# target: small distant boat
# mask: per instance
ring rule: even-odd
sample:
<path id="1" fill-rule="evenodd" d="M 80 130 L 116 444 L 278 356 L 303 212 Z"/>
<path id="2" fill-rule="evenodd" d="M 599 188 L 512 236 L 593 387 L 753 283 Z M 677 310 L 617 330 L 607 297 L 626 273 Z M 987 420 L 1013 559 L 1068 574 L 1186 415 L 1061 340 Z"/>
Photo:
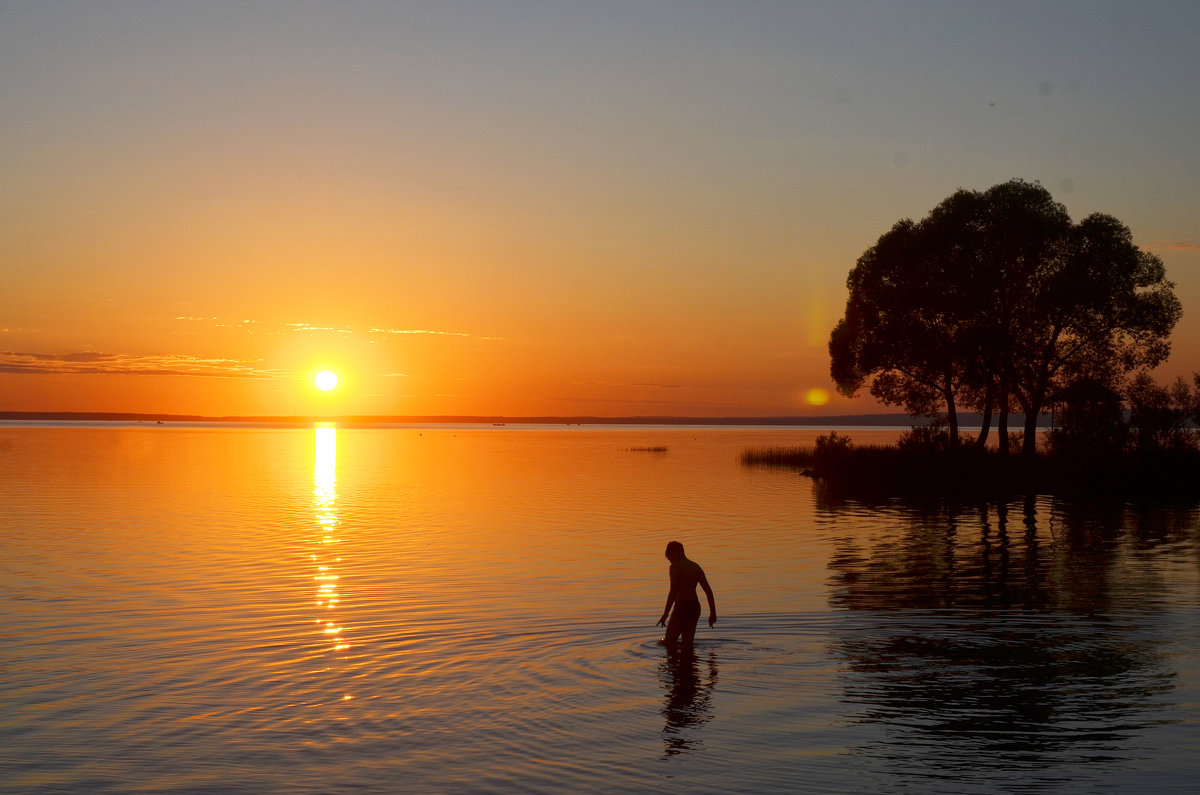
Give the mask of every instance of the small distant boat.
<path id="1" fill-rule="evenodd" d="M 503 427 L 507 424 L 506 423 L 500 422 L 496 422 L 492 423 L 493 427 Z"/>

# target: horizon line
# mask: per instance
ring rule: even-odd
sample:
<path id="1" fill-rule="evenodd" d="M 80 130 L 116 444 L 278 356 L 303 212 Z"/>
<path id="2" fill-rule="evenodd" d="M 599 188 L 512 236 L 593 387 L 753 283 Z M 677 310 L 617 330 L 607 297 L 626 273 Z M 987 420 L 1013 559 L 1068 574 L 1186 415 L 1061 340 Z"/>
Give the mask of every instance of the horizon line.
<path id="1" fill-rule="evenodd" d="M 228 415 L 220 416 L 134 412 L 0 411 L 0 421 L 185 422 L 207 422 L 304 424 L 325 422 L 353 424 L 579 424 L 752 425 L 786 425 L 809 426 L 844 425 L 928 425 L 929 418 L 915 418 L 903 412 L 826 415 L 742 415 L 720 416 L 637 415 L 619 416 L 573 415 L 541 415 L 527 416 L 505 415 Z M 978 417 L 973 413 L 959 413 L 960 425 Z M 1020 415 L 1010 414 L 1010 421 Z"/>

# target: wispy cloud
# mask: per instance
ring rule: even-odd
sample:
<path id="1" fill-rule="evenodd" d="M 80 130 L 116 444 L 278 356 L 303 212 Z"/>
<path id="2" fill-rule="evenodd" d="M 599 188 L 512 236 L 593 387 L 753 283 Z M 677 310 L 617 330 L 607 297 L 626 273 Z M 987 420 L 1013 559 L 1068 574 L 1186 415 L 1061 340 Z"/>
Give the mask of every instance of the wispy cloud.
<path id="1" fill-rule="evenodd" d="M 1192 241 L 1177 241 L 1173 242 L 1160 242 L 1152 244 L 1146 247 L 1149 251 L 1178 251 L 1191 252 L 1200 251 L 1200 242 Z"/>
<path id="2" fill-rule="evenodd" d="M 416 335 L 473 338 L 473 335 L 465 332 L 429 329 L 372 327 L 364 331 L 348 326 L 325 326 L 301 322 L 273 323 L 250 319 L 232 319 L 213 316 L 177 316 L 175 320 L 194 328 L 196 324 L 205 324 L 215 328 L 240 330 L 252 334 L 263 334 L 272 335 L 285 334 L 392 335 Z M 497 340 L 501 337 L 482 336 L 477 338 L 484 340 Z"/>
<path id="3" fill-rule="evenodd" d="M 403 335 L 425 335 L 468 337 L 472 335 L 463 332 L 443 331 L 419 329 L 372 328 L 369 333 L 378 334 Z"/>
<path id="4" fill-rule="evenodd" d="M 613 381 L 577 381 L 572 383 L 576 386 L 597 387 L 639 388 L 660 389 L 679 389 L 687 387 L 683 384 L 671 383 L 637 382 Z"/>
<path id="5" fill-rule="evenodd" d="M 279 371 L 263 369 L 256 363 L 231 359 L 171 354 L 146 355 L 93 352 L 82 352 L 58 354 L 18 352 L 0 352 L 0 373 L 39 374 L 100 374 L 145 375 L 232 378 L 269 378 L 281 375 Z"/>
<path id="6" fill-rule="evenodd" d="M 585 404 L 625 405 L 631 407 L 630 411 L 637 411 L 636 406 L 686 406 L 720 408 L 724 410 L 731 410 L 729 404 L 711 401 L 634 399 L 622 398 L 604 398 L 551 396 L 546 399 L 550 401 Z"/>

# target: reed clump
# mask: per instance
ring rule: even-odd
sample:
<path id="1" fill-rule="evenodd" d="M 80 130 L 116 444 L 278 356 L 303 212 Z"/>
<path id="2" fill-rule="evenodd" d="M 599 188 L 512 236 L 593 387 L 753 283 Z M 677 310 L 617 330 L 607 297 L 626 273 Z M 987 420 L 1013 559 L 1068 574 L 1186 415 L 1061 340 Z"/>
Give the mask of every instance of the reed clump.
<path id="1" fill-rule="evenodd" d="M 814 458 L 814 448 L 810 446 L 756 446 L 744 450 L 740 456 L 741 464 L 748 466 L 764 466 L 788 468 L 805 468 L 812 465 Z"/>
<path id="2" fill-rule="evenodd" d="M 760 446 L 747 449 L 741 455 L 740 459 L 743 464 L 749 466 L 767 466 L 803 469 L 801 470 L 823 469 L 848 454 L 851 447 L 851 439 L 833 432 L 817 438 L 815 445 L 789 446 Z M 857 447 L 858 451 L 866 450 L 866 447 Z"/>

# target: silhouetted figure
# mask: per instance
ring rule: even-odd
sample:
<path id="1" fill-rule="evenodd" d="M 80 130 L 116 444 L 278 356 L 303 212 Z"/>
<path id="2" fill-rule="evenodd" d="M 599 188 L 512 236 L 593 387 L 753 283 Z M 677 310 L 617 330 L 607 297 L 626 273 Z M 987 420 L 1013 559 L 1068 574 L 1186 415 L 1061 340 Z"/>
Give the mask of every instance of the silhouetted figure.
<path id="1" fill-rule="evenodd" d="M 666 546 L 665 556 L 671 563 L 669 571 L 670 589 L 662 616 L 656 624 L 665 627 L 665 634 L 660 643 L 673 649 L 681 645 L 686 649 L 692 645 L 701 609 L 695 590 L 698 585 L 703 589 L 707 597 L 709 608 L 709 626 L 716 624 L 717 616 L 713 592 L 701 567 L 685 556 L 683 545 L 677 541 L 672 541 Z"/>

